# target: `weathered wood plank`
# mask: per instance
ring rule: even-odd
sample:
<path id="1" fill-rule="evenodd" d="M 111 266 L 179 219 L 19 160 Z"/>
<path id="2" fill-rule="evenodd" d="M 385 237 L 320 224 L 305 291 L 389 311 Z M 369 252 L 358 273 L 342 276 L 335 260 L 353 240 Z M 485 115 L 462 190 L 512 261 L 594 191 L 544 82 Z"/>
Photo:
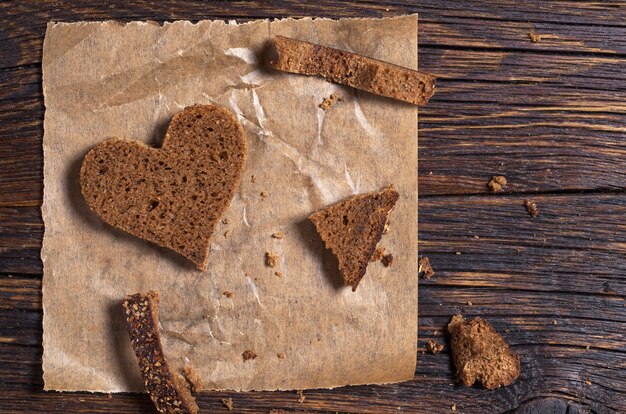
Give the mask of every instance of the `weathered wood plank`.
<path id="1" fill-rule="evenodd" d="M 604 331 L 619 333 L 617 322 L 593 321 L 589 323 L 584 318 L 560 319 L 556 326 L 548 318 L 531 316 L 522 317 L 495 316 L 473 307 L 466 315 L 480 315 L 489 319 L 522 358 L 522 378 L 511 387 L 491 392 L 478 389 L 455 386 L 447 350 L 438 355 L 419 354 L 419 362 L 415 377 L 412 381 L 394 385 L 344 388 L 330 391 L 320 390 L 307 391 L 305 404 L 299 406 L 294 393 L 203 393 L 200 398 L 201 406 L 206 402 L 211 404 L 223 396 L 232 397 L 243 412 L 253 412 L 273 408 L 304 409 L 316 411 L 381 412 L 414 411 L 417 401 L 423 412 L 446 412 L 453 403 L 464 412 L 486 411 L 491 405 L 497 413 L 516 407 L 523 400 L 567 393 L 573 401 L 599 412 L 625 409 L 618 395 L 626 395 L 626 385 L 619 381 L 620 371 L 614 368 L 626 364 L 626 351 L 618 344 L 607 344 L 602 337 Z M 0 381 L 7 390 L 18 390 L 28 388 L 34 391 L 41 388 L 40 346 L 17 346 L 20 340 L 0 346 Z M 426 288 L 421 291 L 421 312 L 432 315 L 423 317 L 420 323 L 420 350 L 430 338 L 444 343 L 444 328 L 451 315 L 458 311 L 457 305 L 448 303 L 439 306 L 438 302 L 446 298 L 451 292 Z M 19 330 L 29 337 L 39 335 L 36 318 L 23 317 L 24 324 Z M 496 305 L 503 295 L 493 294 L 487 305 Z M 602 305 L 586 304 L 596 312 L 602 312 Z M 532 314 L 533 304 L 530 299 L 525 305 Z M 572 345 L 562 340 L 572 336 Z M 410 396 L 419 396 L 416 400 L 406 398 Z M 28 314 L 39 312 L 22 312 Z"/>
<path id="2" fill-rule="evenodd" d="M 41 310 L 41 278 L 36 278 L 12 275 L 0 276 L 0 310 L 30 310 L 32 311 Z"/>
<path id="3" fill-rule="evenodd" d="M 423 45 L 466 47 L 507 48 L 615 54 L 626 52 L 626 39 L 625 12 L 608 3 L 550 2 L 525 3 L 520 7 L 505 1 L 492 1 L 470 4 L 451 4 L 443 0 L 426 2 L 403 1 L 389 2 L 380 1 L 352 2 L 348 7 L 329 0 L 312 3 L 288 1 L 256 2 L 231 2 L 217 1 L 208 3 L 187 1 L 163 4 L 143 1 L 116 2 L 103 10 L 94 9 L 92 2 L 79 1 L 69 5 L 47 2 L 2 3 L 0 9 L 13 16 L 5 22 L 7 28 L 0 37 L 0 68 L 39 63 L 45 25 L 49 20 L 66 21 L 115 19 L 125 21 L 136 19 L 162 21 L 178 19 L 200 20 L 209 18 L 226 19 L 238 18 L 243 21 L 251 19 L 290 16 L 352 17 L 357 16 L 380 17 L 409 13 L 420 13 L 422 17 L 421 32 Z M 542 43 L 532 44 L 527 34 L 531 32 L 543 34 Z"/>
<path id="4" fill-rule="evenodd" d="M 420 254 L 429 256 L 438 274 L 437 278 L 421 282 L 423 286 L 428 284 L 502 289 L 533 290 L 547 292 L 559 291 L 603 295 L 626 295 L 626 225 L 622 222 L 626 213 L 626 194 L 594 194 L 572 195 L 532 195 L 540 211 L 538 218 L 530 218 L 523 204 L 526 197 L 502 195 L 472 197 L 433 197 L 420 199 Z M 43 233 L 39 209 L 34 207 L 0 208 L 0 273 L 41 273 L 39 249 Z M 23 263 L 34 265 L 25 270 Z"/>
<path id="5" fill-rule="evenodd" d="M 589 57 L 547 56 L 526 53 L 492 52 L 477 52 L 469 50 L 450 50 L 422 53 L 423 64 L 441 77 L 437 94 L 420 113 L 420 191 L 422 195 L 437 194 L 473 194 L 487 192 L 485 184 L 493 174 L 506 171 L 513 179 L 509 190 L 517 192 L 541 192 L 563 190 L 623 189 L 626 185 L 626 173 L 620 166 L 626 164 L 626 147 L 622 144 L 626 131 L 626 77 L 620 77 L 624 65 L 622 59 Z M 39 205 L 42 191 L 42 155 L 41 146 L 43 107 L 39 89 L 30 86 L 40 81 L 39 68 L 33 67 L 22 70 L 5 71 L 6 80 L 0 82 L 0 140 L 0 205 Z M 27 79 L 25 86 L 17 86 L 21 78 Z"/>

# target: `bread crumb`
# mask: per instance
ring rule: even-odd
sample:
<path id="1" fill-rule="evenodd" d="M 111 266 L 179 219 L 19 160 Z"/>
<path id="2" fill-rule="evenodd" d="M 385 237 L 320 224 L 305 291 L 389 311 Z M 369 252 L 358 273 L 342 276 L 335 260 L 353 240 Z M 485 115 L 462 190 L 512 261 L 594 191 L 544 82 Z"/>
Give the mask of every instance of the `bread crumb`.
<path id="1" fill-rule="evenodd" d="M 470 306 L 474 305 L 473 304 L 471 301 L 467 301 L 467 305 Z"/>
<path id="2" fill-rule="evenodd" d="M 221 401 L 224 406 L 230 411 L 232 411 L 234 406 L 232 398 L 222 398 Z"/>
<path id="3" fill-rule="evenodd" d="M 418 264 L 418 274 L 421 274 L 424 278 L 429 279 L 435 275 L 435 273 L 430 265 L 429 258 L 425 256 L 421 258 L 420 257 Z"/>
<path id="4" fill-rule="evenodd" d="M 284 352 L 279 352 L 278 354 L 277 352 L 277 357 L 280 359 L 284 359 L 286 356 Z"/>
<path id="5" fill-rule="evenodd" d="M 230 224 L 231 222 L 229 218 L 225 218 L 221 220 L 223 224 Z"/>
<path id="6" fill-rule="evenodd" d="M 265 255 L 265 259 L 266 265 L 272 268 L 276 267 L 279 263 L 279 256 L 272 252 L 266 252 Z"/>
<path id="7" fill-rule="evenodd" d="M 481 238 L 477 235 L 472 236 L 476 239 L 477 239 Z"/>
<path id="8" fill-rule="evenodd" d="M 557 321 L 555 320 L 553 320 L 552 323 L 553 325 L 557 325 Z"/>
<path id="9" fill-rule="evenodd" d="M 586 386 L 587 385 L 591 385 L 592 384 L 589 378 L 588 377 L 585 381 Z"/>
<path id="10" fill-rule="evenodd" d="M 192 391 L 195 392 L 204 391 L 204 384 L 202 379 L 192 366 L 186 365 L 181 372 L 183 376 L 187 382 L 190 386 Z"/>
<path id="11" fill-rule="evenodd" d="M 233 293 L 234 292 L 227 290 L 223 292 L 223 295 L 227 297 L 227 298 L 231 298 L 233 297 Z"/>
<path id="12" fill-rule="evenodd" d="M 250 359 L 254 359 L 258 356 L 257 355 L 253 350 L 249 349 L 242 353 L 243 360 L 244 362 L 250 360 Z"/>
<path id="13" fill-rule="evenodd" d="M 283 275 L 283 272 L 279 271 L 276 271 L 275 274 L 275 276 L 279 277 L 283 277 L 284 273 Z"/>
<path id="14" fill-rule="evenodd" d="M 528 35 L 530 39 L 533 43 L 538 43 L 541 41 L 542 37 L 540 34 L 535 34 L 537 33 L 529 32 Z"/>
<path id="15" fill-rule="evenodd" d="M 532 217 L 537 217 L 539 214 L 538 207 L 537 209 L 537 204 L 534 202 L 529 200 L 525 200 L 524 204 L 526 208 L 526 209 L 531 216 Z"/>
<path id="16" fill-rule="evenodd" d="M 588 345 L 584 348 L 587 350 L 591 349 L 590 348 L 590 346 Z"/>
<path id="17" fill-rule="evenodd" d="M 463 253 L 459 251 L 456 251 L 455 253 L 456 255 L 460 255 Z"/>
<path id="18" fill-rule="evenodd" d="M 303 403 L 305 401 L 305 397 L 303 393 L 303 390 L 298 390 L 297 393 L 299 396 L 298 403 Z"/>
<path id="19" fill-rule="evenodd" d="M 279 231 L 272 234 L 273 239 L 274 238 L 279 239 L 283 239 L 284 235 L 281 231 Z"/>
<path id="20" fill-rule="evenodd" d="M 226 238 L 230 232 L 231 231 L 227 230 L 225 232 L 224 230 L 223 237 L 224 237 Z"/>
<path id="21" fill-rule="evenodd" d="M 491 180 L 489 181 L 487 185 L 491 190 L 492 192 L 496 192 L 500 191 L 507 185 L 507 181 L 505 177 L 500 175 L 501 176 L 493 176 Z"/>
<path id="22" fill-rule="evenodd" d="M 266 199 L 269 195 L 267 192 L 263 191 L 262 192 L 261 190 L 260 195 L 262 199 Z"/>
<path id="23" fill-rule="evenodd" d="M 455 412 L 456 412 L 457 407 L 456 404 L 453 404 L 451 408 L 452 411 Z"/>
<path id="24" fill-rule="evenodd" d="M 390 253 L 385 255 L 384 255 L 381 260 L 381 263 L 386 267 L 390 267 L 393 263 L 394 258 L 392 254 Z"/>
<path id="25" fill-rule="evenodd" d="M 427 343 L 426 348 L 429 352 L 433 354 L 437 354 L 441 352 L 444 348 L 444 345 L 431 340 L 430 339 Z"/>
<path id="26" fill-rule="evenodd" d="M 390 230 L 390 221 L 388 220 L 385 224 L 383 230 L 383 235 L 386 234 L 388 234 Z"/>
<path id="27" fill-rule="evenodd" d="M 477 380 L 487 389 L 494 389 L 512 384 L 520 376 L 520 361 L 519 356 L 512 352 L 508 345 L 495 329 L 484 319 L 477 317 L 472 320 L 468 321 L 461 315 L 455 315 L 447 326 L 451 337 L 451 353 L 457 376 L 466 386 L 471 387 Z"/>
<path id="28" fill-rule="evenodd" d="M 375 251 L 371 258 L 370 257 L 370 262 L 375 262 L 380 260 L 383 258 L 385 251 L 385 249 L 381 247 L 377 247 Z"/>
<path id="29" fill-rule="evenodd" d="M 251 175 L 251 181 L 252 183 L 256 183 L 256 179 L 255 175 Z"/>
<path id="30" fill-rule="evenodd" d="M 332 93 L 329 97 L 323 99 L 323 101 L 318 105 L 322 110 L 326 110 L 331 108 L 331 107 L 335 105 L 336 102 L 341 102 L 344 100 L 343 99 L 340 95 L 336 93 Z"/>

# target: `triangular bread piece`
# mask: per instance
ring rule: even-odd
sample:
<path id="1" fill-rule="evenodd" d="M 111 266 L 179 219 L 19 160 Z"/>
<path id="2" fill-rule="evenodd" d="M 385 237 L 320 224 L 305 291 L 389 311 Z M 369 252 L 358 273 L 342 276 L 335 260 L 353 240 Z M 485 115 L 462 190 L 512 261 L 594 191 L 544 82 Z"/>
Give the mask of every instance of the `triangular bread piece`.
<path id="1" fill-rule="evenodd" d="M 332 251 L 338 259 L 340 272 L 346 285 L 351 285 L 354 292 L 365 273 L 370 260 L 382 235 L 388 214 L 394 206 L 400 195 L 390 186 L 378 192 L 356 195 L 315 212 L 309 218 L 315 226 L 326 247 Z"/>

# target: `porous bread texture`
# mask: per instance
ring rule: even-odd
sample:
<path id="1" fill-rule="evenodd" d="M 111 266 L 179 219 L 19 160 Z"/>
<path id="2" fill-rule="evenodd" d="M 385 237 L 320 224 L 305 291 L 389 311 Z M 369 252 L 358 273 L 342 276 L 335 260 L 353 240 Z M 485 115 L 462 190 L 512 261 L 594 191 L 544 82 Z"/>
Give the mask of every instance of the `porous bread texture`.
<path id="1" fill-rule="evenodd" d="M 282 36 L 274 36 L 274 41 L 277 57 L 272 63 L 273 67 L 279 70 L 292 73 L 321 76 L 330 81 L 370 92 L 375 94 L 392 98 L 418 105 L 426 105 L 435 90 L 435 76 L 345 51 Z"/>
<path id="2" fill-rule="evenodd" d="M 455 315 L 448 325 L 448 330 L 451 336 L 452 355 L 458 378 L 467 386 L 471 386 L 478 380 L 486 389 L 494 389 L 509 385 L 520 376 L 520 363 L 519 356 L 513 353 L 498 332 L 486 321 L 479 316 L 467 322 L 462 315 Z"/>
<path id="3" fill-rule="evenodd" d="M 247 143 L 243 129 L 231 112 L 217 105 L 193 105 L 174 115 L 167 130 L 161 148 L 155 148 L 133 140 L 114 138 L 102 142 L 89 151 L 83 161 L 80 173 L 81 190 L 90 209 L 105 222 L 131 234 L 177 252 L 194 262 L 199 269 L 206 270 L 211 236 L 220 217 L 229 205 L 240 180 L 247 155 Z"/>
<path id="4" fill-rule="evenodd" d="M 345 284 L 351 286 L 354 292 L 365 273 L 367 266 L 375 251 L 377 245 L 381 238 L 388 215 L 399 198 L 399 194 L 390 186 L 381 191 L 353 196 L 337 203 L 317 211 L 308 217 L 315 226 L 326 247 L 332 251 L 339 261 L 339 269 Z"/>

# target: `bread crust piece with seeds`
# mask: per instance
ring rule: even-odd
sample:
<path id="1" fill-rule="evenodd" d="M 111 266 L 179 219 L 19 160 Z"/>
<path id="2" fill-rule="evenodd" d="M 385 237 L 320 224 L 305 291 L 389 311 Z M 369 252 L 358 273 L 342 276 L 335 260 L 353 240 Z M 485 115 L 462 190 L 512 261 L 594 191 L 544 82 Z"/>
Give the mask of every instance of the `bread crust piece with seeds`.
<path id="1" fill-rule="evenodd" d="M 495 329 L 484 319 L 477 317 L 470 321 L 466 321 L 462 315 L 455 315 L 448 325 L 448 330 L 451 336 L 452 355 L 458 378 L 467 386 L 472 386 L 477 379 L 486 389 L 493 389 L 509 385 L 520 376 L 520 363 L 519 356 L 513 353 Z"/>
<path id="2" fill-rule="evenodd" d="M 126 318 L 126 324 L 132 346 L 137 358 L 141 374 L 143 378 L 145 387 L 159 413 L 197 414 L 198 408 L 190 392 L 174 375 L 166 359 L 162 348 L 159 329 L 159 295 L 157 291 L 152 291 L 147 294 L 138 293 L 125 298 L 122 304 Z"/>
<path id="3" fill-rule="evenodd" d="M 346 285 L 352 286 L 354 292 L 366 272 L 367 266 L 375 251 L 377 245 L 381 238 L 388 215 L 399 198 L 399 194 L 390 186 L 381 191 L 353 196 L 311 214 L 309 218 L 315 226 L 326 247 L 332 251 L 338 259 L 340 272 Z"/>
<path id="4" fill-rule="evenodd" d="M 277 59 L 271 62 L 275 69 L 287 72 L 308 75 L 316 75 L 321 76 L 332 82 L 346 85 L 375 94 L 392 98 L 418 105 L 425 105 L 434 93 L 435 85 L 435 76 L 345 51 L 299 40 L 276 35 L 273 39 L 277 54 Z"/>
<path id="5" fill-rule="evenodd" d="M 80 173 L 81 190 L 90 209 L 105 222 L 131 234 L 177 252 L 194 262 L 199 269 L 206 270 L 211 236 L 220 217 L 228 207 L 239 183 L 247 155 L 247 143 L 244 130 L 230 111 L 215 105 L 194 105 L 173 116 L 168 128 L 161 148 L 154 148 L 137 141 L 115 138 L 102 142 L 89 151 L 83 161 Z"/>

